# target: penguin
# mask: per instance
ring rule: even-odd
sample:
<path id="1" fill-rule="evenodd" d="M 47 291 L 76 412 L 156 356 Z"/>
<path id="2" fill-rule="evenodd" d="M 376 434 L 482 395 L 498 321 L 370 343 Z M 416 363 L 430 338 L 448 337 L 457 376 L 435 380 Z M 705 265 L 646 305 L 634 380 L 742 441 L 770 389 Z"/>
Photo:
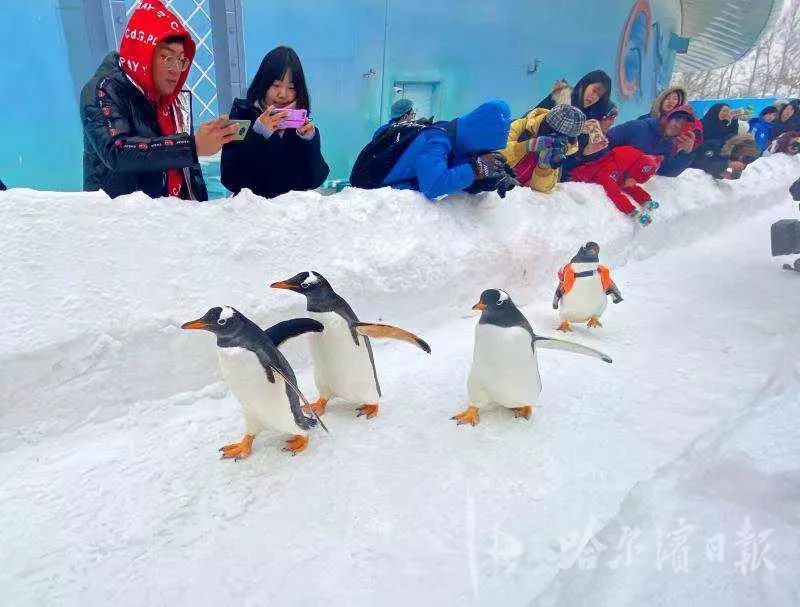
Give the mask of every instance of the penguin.
<path id="1" fill-rule="evenodd" d="M 586 322 L 589 328 L 603 327 L 599 320 L 607 305 L 607 295 L 612 295 L 614 305 L 624 301 L 618 288 L 611 278 L 608 268 L 599 263 L 599 244 L 590 241 L 581 247 L 571 261 L 558 272 L 559 284 L 556 290 L 552 304 L 554 310 L 558 310 L 561 323 L 557 329 L 563 332 L 573 331 L 570 322 Z"/>
<path id="2" fill-rule="evenodd" d="M 294 373 L 289 363 L 277 347 L 288 339 L 305 333 L 323 331 L 322 325 L 311 319 L 295 319 L 279 323 L 265 331 L 231 306 L 213 307 L 203 317 L 183 324 L 181 328 L 189 330 L 205 330 L 215 334 L 217 341 L 219 362 L 223 375 L 242 408 L 245 421 L 245 434 L 241 441 L 221 447 L 222 458 L 242 459 L 251 455 L 253 439 L 263 430 L 268 428 L 293 435 L 282 449 L 294 455 L 307 449 L 309 430 L 317 424 L 318 416 L 307 417 L 301 409 L 300 401 L 308 402 L 297 387 Z M 328 431 L 320 419 L 321 426 Z"/>
<path id="3" fill-rule="evenodd" d="M 537 357 L 539 348 L 559 349 L 598 358 L 610 364 L 613 360 L 602 352 L 571 342 L 536 335 L 529 322 L 516 306 L 507 292 L 499 289 L 489 289 L 482 293 L 479 302 L 473 306 L 473 310 L 481 310 L 481 315 L 475 334 L 473 360 L 468 379 L 469 408 L 451 418 L 457 421 L 457 425 L 467 424 L 476 425 L 480 422 L 480 409 L 491 404 L 499 405 L 513 412 L 515 417 L 529 419 L 542 389 Z"/>
<path id="4" fill-rule="evenodd" d="M 357 408 L 357 417 L 364 416 L 369 420 L 378 415 L 381 391 L 369 338 L 389 338 L 407 342 L 430 354 L 431 350 L 427 343 L 412 333 L 390 325 L 360 322 L 350 305 L 334 291 L 329 282 L 317 271 L 304 271 L 286 280 L 270 284 L 271 288 L 291 290 L 306 296 L 308 314 L 325 327 L 321 333 L 310 334 L 310 347 L 313 361 L 315 382 L 319 393 L 318 398 L 310 407 L 321 416 L 325 411 L 328 403 L 333 397 L 361 405 Z"/>

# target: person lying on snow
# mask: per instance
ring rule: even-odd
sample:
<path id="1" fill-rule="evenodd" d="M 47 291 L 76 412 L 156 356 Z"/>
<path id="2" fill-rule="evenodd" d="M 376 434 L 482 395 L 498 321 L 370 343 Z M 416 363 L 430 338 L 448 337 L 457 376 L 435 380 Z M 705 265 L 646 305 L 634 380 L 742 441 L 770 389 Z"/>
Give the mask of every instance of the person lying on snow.
<path id="1" fill-rule="evenodd" d="M 636 148 L 649 155 L 665 157 L 657 174 L 667 176 L 677 176 L 691 164 L 693 157 L 692 153 L 702 142 L 702 126 L 691 107 L 685 105 L 676 107 L 659 120 L 652 117 L 628 122 L 615 126 L 608 131 L 609 147 L 629 146 Z"/>
<path id="2" fill-rule="evenodd" d="M 782 153 L 789 155 L 797 155 L 800 151 L 800 130 L 795 131 L 790 131 L 782 134 L 769 145 L 768 152 L 770 154 Z"/>
<path id="3" fill-rule="evenodd" d="M 609 150 L 598 159 L 573 168 L 571 176 L 573 181 L 595 183 L 602 186 L 608 196 L 617 208 L 643 227 L 652 223 L 652 214 L 660 205 L 652 196 L 639 185 L 644 183 L 657 173 L 662 160 L 661 156 L 648 155 L 633 147 L 627 146 L 619 146 Z"/>
<path id="4" fill-rule="evenodd" d="M 207 199 L 207 192 L 198 157 L 216 154 L 225 143 L 233 139 L 238 127 L 230 124 L 226 115 L 204 123 L 192 134 L 189 92 L 181 92 L 195 53 L 195 43 L 178 18 L 156 0 L 142 4 L 133 12 L 122 37 L 119 53 L 113 52 L 106 56 L 94 75 L 83 88 L 80 97 L 80 112 L 84 136 L 83 170 L 85 191 L 104 190 L 111 198 L 139 190 L 152 197 L 171 196 L 201 201 Z"/>
<path id="5" fill-rule="evenodd" d="M 742 134 L 729 138 L 720 152 L 720 157 L 726 164 L 723 170 L 719 176 L 722 179 L 738 179 L 746 167 L 760 157 L 759 150 L 752 135 L 748 134 Z"/>
<path id="6" fill-rule="evenodd" d="M 581 133 L 578 138 L 578 150 L 575 154 L 568 156 L 562 166 L 561 181 L 571 181 L 570 174 L 573 168 L 597 159 L 604 155 L 609 144 L 607 136 L 608 132 L 613 125 L 618 115 L 618 109 L 615 103 L 609 100 L 595 111 L 598 118 L 587 119 Z"/>
<path id="7" fill-rule="evenodd" d="M 245 99 L 234 99 L 230 114 L 230 118 L 249 120 L 252 125 L 242 141 L 231 142 L 223 147 L 221 158 L 221 183 L 235 195 L 246 187 L 259 196 L 271 198 L 293 191 L 313 190 L 321 186 L 329 174 L 329 168 L 322 155 L 320 132 L 310 117 L 310 100 L 302 66 L 299 57 L 292 48 L 281 46 L 270 51 L 264 58 L 248 89 Z M 307 110 L 303 122 L 288 123 L 290 110 Z"/>
<path id="8" fill-rule="evenodd" d="M 561 168 L 566 158 L 578 150 L 577 141 L 585 122 L 585 115 L 578 108 L 568 105 L 558 105 L 550 110 L 536 108 L 522 118 L 515 120 L 511 125 L 506 146 L 502 153 L 513 169 L 519 183 L 540 192 L 549 192 L 554 189 L 560 178 Z"/>
<path id="9" fill-rule="evenodd" d="M 774 123 L 778 115 L 778 108 L 771 105 L 761 110 L 758 117 L 751 118 L 749 121 L 749 131 L 753 136 L 762 154 L 767 149 L 773 138 Z"/>
<path id="10" fill-rule="evenodd" d="M 501 100 L 492 100 L 482 104 L 471 112 L 449 122 L 408 121 L 397 123 L 375 138 L 362 150 L 355 162 L 350 178 L 351 186 L 368 189 L 387 186 L 394 188 L 418 190 L 430 200 L 461 191 L 472 193 L 483 191 L 496 191 L 502 196 L 517 184 L 503 158 L 497 150 L 502 149 L 506 142 L 509 130 L 510 112 L 508 104 Z"/>

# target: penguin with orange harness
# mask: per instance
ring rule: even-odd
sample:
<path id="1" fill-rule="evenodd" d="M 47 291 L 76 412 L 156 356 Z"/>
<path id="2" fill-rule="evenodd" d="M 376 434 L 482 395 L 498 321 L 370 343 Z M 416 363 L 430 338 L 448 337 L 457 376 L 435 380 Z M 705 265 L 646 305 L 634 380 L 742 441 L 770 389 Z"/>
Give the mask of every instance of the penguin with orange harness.
<path id="1" fill-rule="evenodd" d="M 553 301 L 553 309 L 558 310 L 561 323 L 557 329 L 564 332 L 572 331 L 570 323 L 585 323 L 591 328 L 603 326 L 599 320 L 607 305 L 607 296 L 611 294 L 613 303 L 617 304 L 623 301 L 620 291 L 611 278 L 608 268 L 599 263 L 599 245 L 594 242 L 586 242 L 568 264 L 558 272 L 559 282 Z"/>

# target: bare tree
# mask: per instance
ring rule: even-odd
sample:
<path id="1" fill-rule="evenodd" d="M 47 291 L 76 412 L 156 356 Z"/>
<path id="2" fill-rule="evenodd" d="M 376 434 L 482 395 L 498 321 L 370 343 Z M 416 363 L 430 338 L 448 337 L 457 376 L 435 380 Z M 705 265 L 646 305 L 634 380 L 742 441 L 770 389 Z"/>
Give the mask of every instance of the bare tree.
<path id="1" fill-rule="evenodd" d="M 697 99 L 731 97 L 747 97 L 759 95 L 767 97 L 800 97 L 800 0 L 786 0 L 783 9 L 771 31 L 767 33 L 749 54 L 731 65 L 707 71 L 683 72 L 674 72 L 673 82 L 680 82 L 687 88 L 691 97 Z"/>

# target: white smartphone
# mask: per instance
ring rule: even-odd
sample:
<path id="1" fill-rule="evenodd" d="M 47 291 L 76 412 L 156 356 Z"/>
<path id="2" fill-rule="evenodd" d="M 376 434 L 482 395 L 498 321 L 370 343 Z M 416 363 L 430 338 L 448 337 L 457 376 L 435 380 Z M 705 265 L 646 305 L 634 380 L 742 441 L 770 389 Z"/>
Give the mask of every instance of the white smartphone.
<path id="1" fill-rule="evenodd" d="M 242 141 L 245 137 L 251 126 L 252 122 L 248 120 L 230 119 L 226 126 L 234 124 L 238 125 L 238 128 L 234 137 L 231 141 Z"/>

